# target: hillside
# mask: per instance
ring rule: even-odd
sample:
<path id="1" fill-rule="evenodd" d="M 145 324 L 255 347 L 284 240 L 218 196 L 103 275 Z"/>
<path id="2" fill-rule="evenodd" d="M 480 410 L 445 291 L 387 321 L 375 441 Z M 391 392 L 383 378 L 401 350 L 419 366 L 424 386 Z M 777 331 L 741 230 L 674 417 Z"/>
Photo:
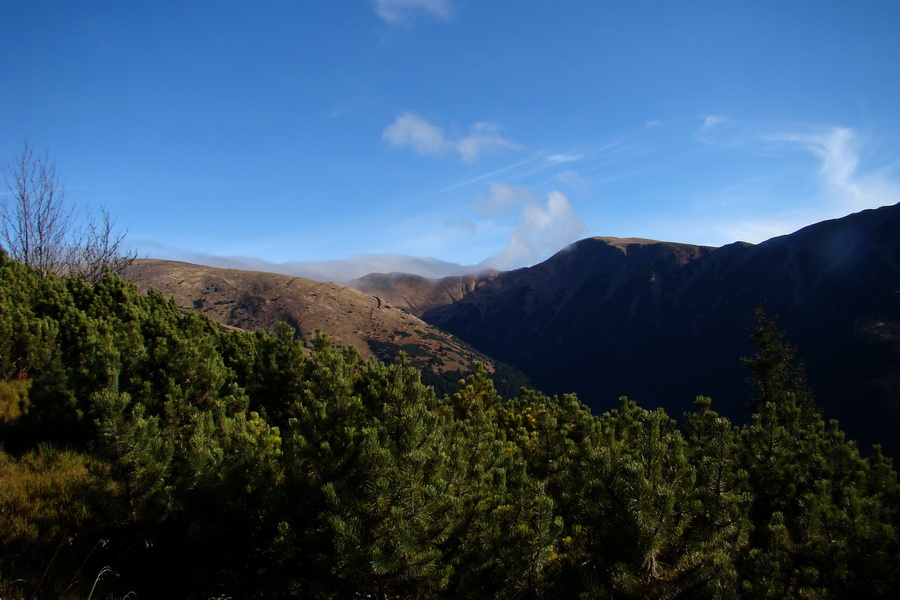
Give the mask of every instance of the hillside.
<path id="1" fill-rule="evenodd" d="M 318 337 L 311 348 L 282 326 L 277 335 L 223 328 L 196 311 L 182 310 L 170 299 L 110 275 L 93 284 L 80 277 L 44 277 L 0 252 L 0 526 L 0 592 L 8 600 L 96 598 L 246 599 L 423 598 L 433 599 L 708 598 L 794 598 L 894 598 L 900 581 L 900 487 L 890 461 L 877 450 L 865 457 L 843 432 L 824 423 L 812 406 L 773 321 L 759 321 L 755 419 L 740 426 L 718 415 L 705 397 L 677 424 L 664 410 L 648 410 L 623 400 L 616 409 L 595 415 L 574 397 L 552 398 L 528 388 L 502 399 L 482 368 L 438 396 L 409 362 L 362 362 L 358 353 Z"/>
<path id="2" fill-rule="evenodd" d="M 312 340 L 317 330 L 324 332 L 338 345 L 355 347 L 365 359 L 371 356 L 393 361 L 403 350 L 414 365 L 434 374 L 431 384 L 443 380 L 454 381 L 464 373 L 469 373 L 477 362 L 485 362 L 491 372 L 495 371 L 494 363 L 452 336 L 379 298 L 335 284 L 279 274 L 209 267 L 174 261 L 149 259 L 137 261 L 124 275 L 144 290 L 151 288 L 174 300 L 181 308 L 198 310 L 223 325 L 251 331 L 259 329 L 275 331 L 279 323 L 286 322 L 306 341 Z M 514 377 L 511 385 L 517 387 L 523 381 Z"/>
<path id="3" fill-rule="evenodd" d="M 373 273 L 348 282 L 349 287 L 377 297 L 414 315 L 419 316 L 432 309 L 459 301 L 475 290 L 498 277 L 502 272 L 490 270 L 481 273 L 432 279 L 418 275 L 398 272 L 386 273 Z"/>
<path id="4" fill-rule="evenodd" d="M 372 274 L 349 283 L 355 290 L 333 284 L 273 274 L 210 268 L 167 261 L 140 261 L 128 276 L 142 286 L 152 286 L 175 299 L 181 307 L 198 309 L 226 326 L 271 330 L 283 320 L 308 340 L 318 328 L 340 343 L 389 360 L 405 349 L 416 365 L 431 370 L 435 382 L 455 379 L 483 355 L 524 372 L 538 389 L 555 394 L 574 392 L 598 413 L 613 408 L 623 395 L 678 415 L 690 409 L 697 394 L 712 396 L 719 411 L 740 422 L 749 419 L 747 373 L 739 358 L 752 352 L 747 335 L 756 305 L 764 304 L 768 314 L 776 316 L 799 354 L 826 418 L 836 418 L 865 447 L 879 442 L 894 456 L 900 450 L 900 366 L 900 206 L 892 206 L 820 223 L 757 245 L 738 242 L 717 248 L 634 238 L 595 237 L 579 241 L 539 265 L 507 272 L 493 271 L 435 280 L 403 273 Z M 513 394 L 524 379 L 503 374 L 498 385 L 505 394 Z"/>
<path id="5" fill-rule="evenodd" d="M 738 243 L 716 248 L 635 239 L 591 238 L 576 243 L 534 267 L 476 277 L 429 280 L 398 275 L 370 276 L 352 283 L 356 288 L 376 293 L 473 345 L 478 350 L 526 371 L 538 388 L 551 393 L 575 392 L 597 412 L 612 408 L 621 394 L 680 415 L 698 394 L 711 395 L 719 411 L 739 420 L 747 419 L 748 388 L 742 384 L 747 372 L 738 359 L 751 351 L 745 330 L 752 324 L 754 307 L 764 303 L 769 314 L 776 316 L 807 367 L 809 379 L 827 418 L 837 418 L 862 444 L 883 443 L 897 456 L 900 427 L 900 206 L 891 206 L 821 223 L 757 245 Z"/>

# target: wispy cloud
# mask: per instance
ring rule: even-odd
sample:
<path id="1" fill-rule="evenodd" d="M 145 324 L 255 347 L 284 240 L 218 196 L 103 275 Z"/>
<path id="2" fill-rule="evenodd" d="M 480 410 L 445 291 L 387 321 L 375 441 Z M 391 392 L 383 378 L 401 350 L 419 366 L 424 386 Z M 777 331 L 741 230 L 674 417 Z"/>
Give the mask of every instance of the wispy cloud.
<path id="1" fill-rule="evenodd" d="M 701 142 L 714 147 L 750 151 L 757 156 L 783 156 L 800 150 L 818 159 L 818 169 L 814 176 L 814 183 L 826 192 L 826 198 L 835 209 L 857 210 L 882 206 L 900 201 L 900 184 L 891 169 L 865 170 L 862 158 L 868 141 L 854 128 L 841 126 L 783 126 L 776 128 L 758 123 L 741 122 L 719 115 L 710 115 L 705 118 L 697 133 Z M 718 130 L 715 137 L 709 135 L 712 129 Z M 722 129 L 726 123 L 731 127 Z"/>
<path id="2" fill-rule="evenodd" d="M 585 189 L 591 186 L 588 179 L 587 179 L 578 172 L 573 170 L 567 170 L 556 175 L 556 179 L 565 184 L 573 188 L 580 189 Z"/>
<path id="3" fill-rule="evenodd" d="M 545 162 L 542 156 L 532 156 L 521 161 L 502 167 L 456 183 L 440 190 L 437 193 L 441 194 L 469 186 L 488 180 L 496 180 L 501 175 L 507 174 L 514 175 L 537 163 Z"/>
<path id="4" fill-rule="evenodd" d="M 444 21 L 448 21 L 452 19 L 454 13 L 452 4 L 447 0 L 372 0 L 376 14 L 389 24 L 396 25 L 403 25 L 408 24 L 417 17 L 424 16 L 435 18 Z"/>
<path id="5" fill-rule="evenodd" d="M 481 200 L 476 207 L 481 213 L 490 214 L 520 207 L 518 223 L 508 239 L 506 247 L 499 253 L 483 262 L 481 266 L 499 269 L 510 269 L 533 264 L 582 237 L 586 228 L 566 196 L 555 189 L 547 195 L 546 203 L 542 203 L 538 195 L 527 187 L 496 183 L 491 186 L 491 195 Z"/>
<path id="6" fill-rule="evenodd" d="M 469 134 L 454 141 L 450 141 L 451 148 L 458 152 L 464 161 L 471 162 L 478 158 L 482 153 L 493 153 L 505 150 L 522 150 L 522 146 L 499 135 L 500 127 L 491 123 L 480 122 L 473 125 Z"/>
<path id="7" fill-rule="evenodd" d="M 710 114 L 703 117 L 701 123 L 694 131 L 694 139 L 704 145 L 730 148 L 745 144 L 749 141 L 757 138 L 760 132 L 756 131 L 753 124 L 728 116 L 720 114 Z"/>
<path id="8" fill-rule="evenodd" d="M 411 112 L 405 112 L 397 117 L 395 121 L 383 131 L 382 138 L 394 147 L 410 147 L 419 154 L 437 156 L 448 154 L 456 154 L 465 162 L 473 162 L 482 155 L 500 152 L 506 150 L 520 150 L 524 147 L 505 138 L 500 135 L 500 127 L 491 123 L 481 122 L 473 124 L 467 135 L 449 136 L 440 128 L 419 115 Z"/>
<path id="9" fill-rule="evenodd" d="M 812 223 L 844 216 L 851 212 L 893 204 L 900 202 L 900 180 L 897 176 L 897 164 L 872 169 L 867 156 L 871 160 L 869 140 L 852 127 L 840 126 L 773 125 L 712 115 L 706 118 L 696 132 L 696 139 L 713 150 L 747 154 L 746 164 L 757 164 L 764 169 L 756 172 L 746 171 L 743 179 L 733 181 L 726 189 L 716 192 L 717 218 L 706 220 L 705 231 L 723 240 L 736 239 L 759 242 L 774 236 L 786 234 Z M 815 168 L 810 168 L 810 158 L 814 159 Z"/>
<path id="10" fill-rule="evenodd" d="M 449 144 L 442 130 L 420 116 L 410 112 L 406 112 L 397 117 L 394 123 L 389 126 L 383 131 L 382 138 L 395 147 L 409 146 L 415 151 L 421 154 L 435 155 L 443 153 L 447 149 Z"/>
<path id="11" fill-rule="evenodd" d="M 576 161 L 580 160 L 584 158 L 582 154 L 563 153 L 558 154 L 553 154 L 548 156 L 547 159 L 548 163 L 557 164 Z"/>
<path id="12" fill-rule="evenodd" d="M 627 144 L 627 140 L 617 139 L 590 146 L 579 146 L 563 151 L 531 150 L 528 157 L 507 165 L 455 183 L 435 192 L 441 194 L 489 181 L 501 180 L 529 186 L 534 189 L 543 189 L 549 186 L 557 186 L 560 182 L 573 188 L 588 189 L 595 181 L 586 175 L 595 171 L 612 168 L 608 163 L 616 163 L 627 162 L 635 157 L 628 157 L 629 147 L 634 153 L 636 144 Z M 527 150 L 524 146 L 515 145 L 520 150 Z M 621 170 L 616 170 L 617 175 L 621 174 Z"/>
<path id="13" fill-rule="evenodd" d="M 484 216 L 491 216 L 512 210 L 519 206 L 539 205 L 539 197 L 534 191 L 527 187 L 502 183 L 493 183 L 490 187 L 491 195 L 479 197 L 475 205 L 475 209 Z"/>
<path id="14" fill-rule="evenodd" d="M 719 115 L 707 115 L 704 119 L 702 126 L 702 130 L 708 130 L 726 121 L 726 117 Z"/>
<path id="15" fill-rule="evenodd" d="M 796 144 L 817 157 L 820 161 L 818 176 L 830 199 L 842 209 L 857 210 L 893 204 L 900 201 L 900 183 L 890 177 L 889 170 L 878 170 L 867 172 L 860 172 L 860 154 L 864 141 L 854 129 L 845 127 L 834 127 L 807 134 L 784 134 L 771 138 Z"/>

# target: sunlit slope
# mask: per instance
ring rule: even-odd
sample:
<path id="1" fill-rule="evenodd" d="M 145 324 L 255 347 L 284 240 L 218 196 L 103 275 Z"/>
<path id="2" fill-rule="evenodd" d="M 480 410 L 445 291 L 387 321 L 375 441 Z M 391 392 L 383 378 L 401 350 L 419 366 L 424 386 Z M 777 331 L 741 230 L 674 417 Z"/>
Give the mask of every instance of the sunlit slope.
<path id="1" fill-rule="evenodd" d="M 312 340 L 317 330 L 325 333 L 338 345 L 355 347 L 365 358 L 375 355 L 382 359 L 393 359 L 403 350 L 412 363 L 439 376 L 471 370 L 476 362 L 487 362 L 492 370 L 492 362 L 452 336 L 377 297 L 335 284 L 279 274 L 209 267 L 175 261 L 147 259 L 138 261 L 125 275 L 143 289 L 152 288 L 165 295 L 173 297 L 180 307 L 203 312 L 222 325 L 253 331 L 259 329 L 274 331 L 281 322 L 289 323 L 303 339 Z"/>

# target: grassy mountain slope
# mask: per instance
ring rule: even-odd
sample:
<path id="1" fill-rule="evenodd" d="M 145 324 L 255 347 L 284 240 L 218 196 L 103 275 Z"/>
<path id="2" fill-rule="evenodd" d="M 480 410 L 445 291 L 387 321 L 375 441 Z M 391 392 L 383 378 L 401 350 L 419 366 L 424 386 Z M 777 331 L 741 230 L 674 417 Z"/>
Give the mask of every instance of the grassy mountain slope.
<path id="1" fill-rule="evenodd" d="M 143 289 L 152 288 L 167 296 L 173 297 L 181 308 L 201 311 L 222 325 L 248 330 L 264 329 L 273 332 L 282 321 L 295 328 L 299 336 L 311 341 L 317 329 L 328 334 L 337 345 L 355 347 L 365 359 L 373 355 L 383 360 L 394 360 L 403 350 L 414 365 L 433 374 L 436 379 L 456 380 L 460 373 L 470 372 L 476 363 L 485 362 L 491 372 L 496 370 L 493 362 L 452 336 L 379 298 L 335 284 L 278 274 L 208 267 L 169 260 L 138 260 L 125 275 Z M 522 381 L 514 376 L 511 385 L 518 386 Z"/>

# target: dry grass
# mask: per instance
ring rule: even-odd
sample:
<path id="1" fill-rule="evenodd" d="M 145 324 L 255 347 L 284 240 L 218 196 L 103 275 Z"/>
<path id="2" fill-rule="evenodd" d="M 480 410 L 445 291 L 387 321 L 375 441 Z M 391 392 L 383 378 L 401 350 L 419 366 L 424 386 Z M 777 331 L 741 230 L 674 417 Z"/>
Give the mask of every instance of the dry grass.
<path id="1" fill-rule="evenodd" d="M 208 267 L 175 261 L 155 260 L 139 260 L 125 273 L 125 277 L 133 281 L 143 290 L 152 289 L 174 299 L 184 310 L 199 310 L 224 326 L 253 331 L 260 329 L 274 332 L 280 323 L 285 322 L 293 326 L 301 337 L 310 341 L 318 331 L 325 332 L 338 346 L 353 346 L 366 359 L 374 355 L 373 348 L 407 347 L 413 363 L 438 373 L 471 370 L 475 363 L 485 360 L 453 337 L 392 304 L 384 298 L 335 284 L 279 274 Z"/>

